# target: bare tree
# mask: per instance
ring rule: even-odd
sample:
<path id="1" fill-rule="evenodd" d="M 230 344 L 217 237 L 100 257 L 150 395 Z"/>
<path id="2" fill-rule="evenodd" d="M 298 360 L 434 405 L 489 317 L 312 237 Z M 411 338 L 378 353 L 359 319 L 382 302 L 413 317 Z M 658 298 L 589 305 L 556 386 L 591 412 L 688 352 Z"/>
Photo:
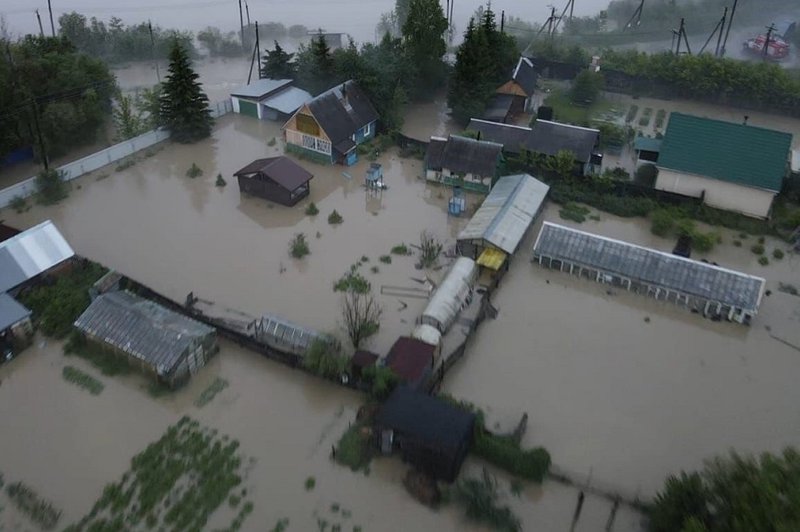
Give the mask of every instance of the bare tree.
<path id="1" fill-rule="evenodd" d="M 358 349 L 366 338 L 376 333 L 380 326 L 380 321 L 382 314 L 382 309 L 372 293 L 358 293 L 353 291 L 349 291 L 342 297 L 342 310 L 344 326 L 354 348 Z"/>

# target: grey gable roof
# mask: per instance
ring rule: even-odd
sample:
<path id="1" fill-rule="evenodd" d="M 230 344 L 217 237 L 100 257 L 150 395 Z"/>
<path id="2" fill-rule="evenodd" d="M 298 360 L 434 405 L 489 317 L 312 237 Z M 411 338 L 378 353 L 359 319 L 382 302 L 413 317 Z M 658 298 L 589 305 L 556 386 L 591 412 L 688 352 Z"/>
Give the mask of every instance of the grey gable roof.
<path id="1" fill-rule="evenodd" d="M 481 176 L 493 176 L 497 170 L 498 160 L 502 152 L 502 145 L 497 143 L 472 139 L 455 135 L 450 135 L 445 143 L 437 138 L 433 138 L 427 152 L 428 167 L 436 169 L 447 168 L 452 172 L 461 173 L 471 173 Z M 441 154 L 437 153 L 443 143 Z"/>
<path id="2" fill-rule="evenodd" d="M 534 92 L 538 76 L 533 63 L 529 58 L 521 56 L 514 71 L 512 78 L 525 92 L 530 97 Z"/>
<path id="3" fill-rule="evenodd" d="M 583 163 L 590 161 L 591 156 L 599 140 L 599 130 L 538 119 L 535 124 L 525 146 L 529 150 L 535 153 L 542 153 L 553 157 L 561 150 L 569 150 L 574 153 L 577 161 Z"/>
<path id="4" fill-rule="evenodd" d="M 379 115 L 365 94 L 354 81 L 349 80 L 332 88 L 316 97 L 308 103 L 309 108 L 320 126 L 330 138 L 333 146 L 350 146 L 345 141 L 357 131 L 366 125 L 377 120 Z M 343 102 L 344 93 L 347 98 L 347 107 Z"/>
<path id="5" fill-rule="evenodd" d="M 503 145 L 503 149 L 508 153 L 516 154 L 521 152 L 527 141 L 531 133 L 531 129 L 527 127 L 503 124 L 486 120 L 472 118 L 466 130 L 478 132 L 480 136 L 479 140 L 484 140 L 498 143 Z"/>

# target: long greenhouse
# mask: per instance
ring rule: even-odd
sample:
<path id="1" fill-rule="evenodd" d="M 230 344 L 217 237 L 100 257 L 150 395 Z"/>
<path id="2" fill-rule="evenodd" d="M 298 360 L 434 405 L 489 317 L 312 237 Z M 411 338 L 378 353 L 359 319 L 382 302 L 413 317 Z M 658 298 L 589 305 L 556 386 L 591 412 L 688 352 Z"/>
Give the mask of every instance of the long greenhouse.
<path id="1" fill-rule="evenodd" d="M 741 323 L 748 323 L 757 312 L 764 293 L 765 279 L 698 261 L 551 223 L 545 221 L 534 245 L 532 260 L 543 266 L 567 272 L 571 274 L 622 287 L 633 292 L 684 305 L 709 317 L 717 316 Z"/>

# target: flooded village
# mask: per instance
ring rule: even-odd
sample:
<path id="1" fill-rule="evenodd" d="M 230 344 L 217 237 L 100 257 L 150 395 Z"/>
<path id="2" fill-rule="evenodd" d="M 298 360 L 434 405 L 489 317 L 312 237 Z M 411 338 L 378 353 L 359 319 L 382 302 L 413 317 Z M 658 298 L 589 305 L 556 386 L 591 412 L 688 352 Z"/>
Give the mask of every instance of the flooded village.
<path id="1" fill-rule="evenodd" d="M 516 52 L 514 67 L 492 91 L 484 113 L 460 122 L 444 91 L 402 105 L 402 125 L 390 134 L 365 84 L 351 78 L 311 91 L 292 80 L 259 76 L 244 84 L 250 61 L 230 59 L 201 62 L 197 69 L 214 117 L 208 136 L 186 143 L 168 139 L 166 126 L 103 149 L 101 140 L 75 160 L 55 159 L 66 194 L 55 201 L 42 201 L 43 180 L 24 181 L 33 161 L 0 168 L 0 299 L 0 530 L 435 530 L 658 531 L 652 521 L 654 503 L 668 476 L 700 469 L 716 455 L 778 453 L 800 441 L 795 374 L 800 369 L 799 228 L 785 225 L 800 209 L 788 196 L 800 174 L 800 117 L 698 102 L 599 91 L 598 105 L 561 105 L 575 85 Z M 115 72 L 123 95 L 151 87 L 152 63 L 132 63 Z M 611 196 L 651 203 L 646 211 L 632 214 L 606 199 Z M 567 117 L 573 108 L 591 118 L 588 127 Z M 625 131 L 625 139 L 611 141 L 609 125 Z M 490 516 L 469 513 L 479 499 Z M 640 178 L 652 166 L 652 181 Z"/>

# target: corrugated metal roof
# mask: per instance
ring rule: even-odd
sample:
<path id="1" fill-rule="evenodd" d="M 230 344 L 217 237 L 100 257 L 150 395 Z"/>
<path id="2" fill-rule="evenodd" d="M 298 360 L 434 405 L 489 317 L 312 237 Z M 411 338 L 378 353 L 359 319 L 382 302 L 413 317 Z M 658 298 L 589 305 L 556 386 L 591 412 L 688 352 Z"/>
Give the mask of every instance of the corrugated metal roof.
<path id="1" fill-rule="evenodd" d="M 260 103 L 266 106 L 275 109 L 284 114 L 292 114 L 304 104 L 313 99 L 312 95 L 306 91 L 296 87 L 291 86 L 282 90 L 278 93 L 268 97 Z"/>
<path id="2" fill-rule="evenodd" d="M 634 280 L 753 312 L 757 311 L 764 289 L 765 279 L 678 256 L 672 254 L 545 222 L 534 246 L 534 255 L 563 260 L 615 274 Z"/>
<path id="3" fill-rule="evenodd" d="M 485 140 L 502 144 L 505 152 L 514 154 L 521 153 L 527 140 L 531 133 L 531 128 L 494 122 L 480 119 L 472 118 L 469 123 L 467 129 L 469 131 L 476 131 L 480 135 L 479 140 Z"/>
<path id="4" fill-rule="evenodd" d="M 600 130 L 540 119 L 537 119 L 534 124 L 531 133 L 528 137 L 525 148 L 532 152 L 553 156 L 564 150 L 573 152 L 576 160 L 581 163 L 589 162 L 592 154 L 599 143 Z"/>
<path id="5" fill-rule="evenodd" d="M 247 85 L 242 86 L 234 90 L 230 96 L 259 100 L 273 92 L 286 86 L 292 83 L 292 79 L 259 79 Z"/>
<path id="6" fill-rule="evenodd" d="M 274 348 L 284 352 L 290 352 L 299 355 L 304 355 L 313 342 L 318 339 L 325 339 L 326 336 L 316 331 L 302 326 L 272 314 L 264 314 L 255 324 L 255 335 L 256 339 Z"/>
<path id="7" fill-rule="evenodd" d="M 754 126 L 705 118 L 673 112 L 670 117 L 658 160 L 658 167 L 699 175 L 746 186 L 773 191 L 781 191 L 792 142 L 792 134 Z"/>
<path id="8" fill-rule="evenodd" d="M 172 311 L 156 303 L 139 297 L 127 291 L 118 291 L 103 294 L 97 297 L 76 321 L 75 326 L 84 333 L 92 336 L 152 366 L 160 376 L 169 376 L 180 362 L 187 349 L 194 343 L 215 332 L 216 330 L 197 321 Z"/>
<path id="9" fill-rule="evenodd" d="M 9 295 L 5 293 L 0 293 L 0 332 L 14 325 L 23 320 L 31 314 L 31 311 L 19 303 Z"/>
<path id="10" fill-rule="evenodd" d="M 514 253 L 545 199 L 549 190 L 549 186 L 527 174 L 518 174 L 500 178 L 475 214 L 458 236 L 458 240 L 484 240 L 509 254 Z"/>
<path id="11" fill-rule="evenodd" d="M 459 257 L 454 263 L 432 296 L 422 315 L 423 323 L 437 326 L 442 333 L 446 332 L 466 302 L 471 290 L 472 285 L 477 274 L 477 267 L 474 260 L 465 257 Z"/>
<path id="12" fill-rule="evenodd" d="M 0 292 L 4 292 L 40 274 L 74 256 L 74 252 L 52 222 L 48 220 L 0 243 Z"/>

